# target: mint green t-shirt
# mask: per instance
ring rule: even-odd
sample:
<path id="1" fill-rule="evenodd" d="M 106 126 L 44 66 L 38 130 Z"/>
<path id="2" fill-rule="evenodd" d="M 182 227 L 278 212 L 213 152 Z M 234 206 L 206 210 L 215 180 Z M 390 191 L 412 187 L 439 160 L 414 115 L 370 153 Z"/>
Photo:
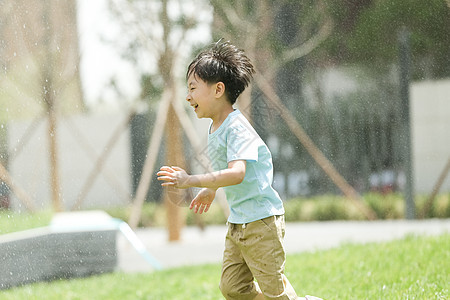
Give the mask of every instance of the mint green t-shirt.
<path id="1" fill-rule="evenodd" d="M 246 160 L 246 173 L 243 182 L 236 185 L 224 187 L 230 209 L 230 215 L 227 222 L 238 224 L 244 224 L 275 215 L 284 215 L 284 210 L 283 203 L 277 192 L 272 188 L 273 176 L 273 170 L 272 157 L 268 148 L 248 121 L 239 110 L 235 110 L 234 112 L 230 113 L 218 129 L 214 132 L 208 135 L 208 153 L 210 157 L 213 169 L 217 171 L 227 169 L 229 161 L 240 160 Z"/>

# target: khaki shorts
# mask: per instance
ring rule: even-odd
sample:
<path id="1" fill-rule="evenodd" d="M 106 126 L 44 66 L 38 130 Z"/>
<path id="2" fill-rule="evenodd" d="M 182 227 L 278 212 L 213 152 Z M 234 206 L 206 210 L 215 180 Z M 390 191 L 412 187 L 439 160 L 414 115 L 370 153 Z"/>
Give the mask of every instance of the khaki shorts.
<path id="1" fill-rule="evenodd" d="M 226 238 L 220 286 L 221 291 L 226 299 L 254 299 L 256 295 L 262 291 L 266 299 L 297 299 L 297 295 L 284 274 L 285 256 L 283 241 L 285 230 L 284 216 L 274 216 L 246 224 L 229 224 Z"/>

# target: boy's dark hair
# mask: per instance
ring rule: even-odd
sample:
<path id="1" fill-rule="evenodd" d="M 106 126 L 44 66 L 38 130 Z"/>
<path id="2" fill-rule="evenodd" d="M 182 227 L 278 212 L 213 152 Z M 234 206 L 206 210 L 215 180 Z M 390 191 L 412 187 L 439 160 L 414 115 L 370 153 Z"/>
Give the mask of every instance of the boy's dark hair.
<path id="1" fill-rule="evenodd" d="M 193 74 L 208 83 L 212 83 L 223 82 L 225 86 L 225 93 L 229 101 L 234 104 L 239 96 L 249 84 L 255 70 L 249 58 L 245 55 L 243 50 L 239 49 L 228 41 L 223 42 L 221 39 L 209 48 L 199 53 L 189 66 L 187 71 L 186 78 Z"/>

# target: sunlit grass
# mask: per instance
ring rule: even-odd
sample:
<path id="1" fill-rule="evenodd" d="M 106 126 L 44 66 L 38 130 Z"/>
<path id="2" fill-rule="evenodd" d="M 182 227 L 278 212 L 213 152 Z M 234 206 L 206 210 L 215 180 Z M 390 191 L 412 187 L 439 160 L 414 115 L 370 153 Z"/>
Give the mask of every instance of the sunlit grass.
<path id="1" fill-rule="evenodd" d="M 52 211 L 42 211 L 34 213 L 22 213 L 14 212 L 6 210 L 0 210 L 0 234 L 4 234 L 19 231 L 40 227 L 46 226 L 50 223 L 52 215 Z"/>
<path id="2" fill-rule="evenodd" d="M 402 240 L 378 244 L 356 245 L 347 245 L 331 250 L 300 254 L 288 256 L 286 274 L 299 295 L 311 294 L 330 299 L 449 299 L 448 287 L 450 280 L 450 233 L 437 237 L 409 237 Z M 157 299 L 165 300 L 176 299 L 222 299 L 218 287 L 220 275 L 220 264 L 178 268 L 151 273 L 135 274 L 114 273 L 84 279 L 64 280 L 48 283 L 39 283 L 0 292 L 1 299 Z"/>

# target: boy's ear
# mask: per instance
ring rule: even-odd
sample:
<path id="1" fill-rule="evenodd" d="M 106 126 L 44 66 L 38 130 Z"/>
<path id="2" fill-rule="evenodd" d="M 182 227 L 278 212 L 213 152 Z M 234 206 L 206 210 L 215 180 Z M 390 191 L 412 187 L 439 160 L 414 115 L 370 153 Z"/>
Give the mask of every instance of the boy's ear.
<path id="1" fill-rule="evenodd" d="M 215 86 L 215 94 L 216 98 L 219 98 L 224 95 L 225 91 L 225 86 L 223 82 L 217 82 Z"/>

